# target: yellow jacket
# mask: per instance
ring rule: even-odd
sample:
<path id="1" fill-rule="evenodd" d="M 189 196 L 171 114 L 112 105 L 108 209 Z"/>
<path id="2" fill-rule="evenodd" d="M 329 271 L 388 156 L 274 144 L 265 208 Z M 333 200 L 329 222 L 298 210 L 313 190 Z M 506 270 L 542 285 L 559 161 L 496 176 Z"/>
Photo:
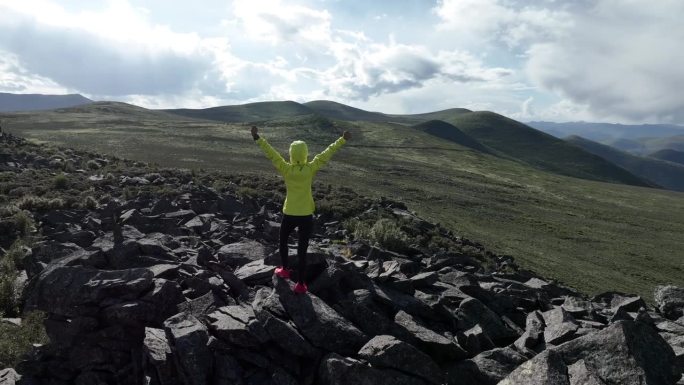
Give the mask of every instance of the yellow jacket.
<path id="1" fill-rule="evenodd" d="M 311 189 L 313 178 L 319 169 L 327 163 L 333 155 L 346 141 L 343 137 L 339 138 L 322 152 L 314 157 L 312 161 L 308 162 L 308 149 L 306 143 L 302 141 L 295 141 L 289 146 L 290 162 L 286 162 L 283 158 L 263 137 L 258 137 L 257 142 L 266 155 L 272 162 L 275 167 L 285 180 L 287 194 L 283 207 L 283 213 L 288 215 L 303 216 L 313 214 L 315 210 L 315 206 Z"/>

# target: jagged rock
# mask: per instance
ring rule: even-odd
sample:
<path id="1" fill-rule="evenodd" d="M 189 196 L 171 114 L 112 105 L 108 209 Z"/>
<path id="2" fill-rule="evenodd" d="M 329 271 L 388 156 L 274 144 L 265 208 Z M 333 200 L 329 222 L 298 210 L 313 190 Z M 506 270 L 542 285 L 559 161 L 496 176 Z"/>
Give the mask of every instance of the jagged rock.
<path id="1" fill-rule="evenodd" d="M 675 320 L 684 315 L 684 288 L 671 285 L 659 286 L 654 290 L 654 299 L 660 312 L 668 319 Z"/>
<path id="2" fill-rule="evenodd" d="M 269 265 L 264 264 L 263 260 L 257 260 L 252 262 L 251 262 L 244 265 L 235 270 L 235 276 L 250 285 L 261 283 L 266 283 L 270 281 L 272 274 L 273 276 L 274 267 Z"/>
<path id="3" fill-rule="evenodd" d="M 75 316 L 96 314 L 101 306 L 114 299 L 120 301 L 132 300 L 137 298 L 144 292 L 152 288 L 154 284 L 152 271 L 143 268 L 105 271 L 82 267 L 68 267 L 58 266 L 44 270 L 28 296 L 26 305 L 27 309 L 37 309 L 65 316 Z"/>
<path id="4" fill-rule="evenodd" d="M 576 333 L 579 328 L 579 325 L 573 317 L 561 307 L 557 307 L 544 313 L 543 312 L 544 323 L 546 326 L 544 330 L 544 341 L 548 344 L 558 345 L 571 339 L 574 338 Z"/>
<path id="5" fill-rule="evenodd" d="M 571 296 L 567 296 L 561 306 L 564 310 L 576 318 L 584 318 L 588 317 L 594 311 L 594 307 L 590 301 L 585 300 L 581 298 Z"/>
<path id="6" fill-rule="evenodd" d="M 102 318 L 108 322 L 134 326 L 145 324 L 151 324 L 158 325 L 171 315 L 177 313 L 177 303 L 182 302 L 184 298 L 177 283 L 161 279 L 155 281 L 155 288 L 139 300 L 127 301 L 109 306 L 103 309 L 101 314 Z"/>
<path id="7" fill-rule="evenodd" d="M 547 350 L 521 365 L 508 375 L 505 379 L 498 383 L 498 385 L 570 385 L 567 373 L 567 368 L 560 355 L 552 350 Z"/>
<path id="8" fill-rule="evenodd" d="M 201 319 L 218 308 L 227 305 L 232 305 L 236 303 L 232 303 L 226 304 L 218 295 L 211 291 L 201 296 L 188 301 L 184 301 L 178 304 L 178 308 L 179 312 L 183 312 L 191 314 L 197 318 Z"/>
<path id="9" fill-rule="evenodd" d="M 254 261 L 263 260 L 267 255 L 266 248 L 259 242 L 251 240 L 244 240 L 242 241 L 222 246 L 218 251 L 218 255 L 219 262 L 225 266 L 235 267 L 244 265 Z"/>
<path id="10" fill-rule="evenodd" d="M 250 319 L 254 319 L 254 315 L 248 313 L 244 307 L 235 305 L 220 308 L 206 316 L 210 323 L 209 326 L 214 335 L 229 343 L 240 346 L 247 347 L 255 347 L 259 345 L 259 341 L 252 333 L 249 326 Z"/>
<path id="11" fill-rule="evenodd" d="M 356 353 L 369 339 L 366 335 L 319 298 L 313 294 L 309 293 L 302 295 L 295 294 L 287 281 L 274 276 L 273 278 L 275 289 L 281 304 L 302 334 L 315 346 L 334 352 L 351 355 Z"/>
<path id="12" fill-rule="evenodd" d="M 351 385 L 364 384 L 387 385 L 426 385 L 427 382 L 419 378 L 404 374 L 398 371 L 391 369 L 382 370 L 373 368 L 351 358 L 346 358 L 334 353 L 332 353 L 322 359 L 320 366 L 319 375 L 322 379 L 322 383 L 328 385 Z"/>
<path id="13" fill-rule="evenodd" d="M 396 330 L 399 338 L 408 342 L 427 354 L 440 364 L 454 360 L 464 359 L 468 356 L 467 352 L 462 348 L 458 344 L 455 340 L 447 338 L 435 332 L 427 327 L 420 321 L 404 311 L 399 311 L 396 315 L 394 321 L 398 327 Z"/>
<path id="14" fill-rule="evenodd" d="M 195 317 L 186 313 L 180 313 L 164 321 L 164 327 L 172 347 L 172 351 L 177 360 L 179 366 L 178 371 L 182 380 L 183 384 L 194 385 L 202 385 L 207 384 L 211 376 L 213 363 L 212 355 L 207 345 L 209 338 L 207 328 Z"/>
<path id="15" fill-rule="evenodd" d="M 536 311 L 528 314 L 526 321 L 526 328 L 524 334 L 515 342 L 515 346 L 522 351 L 525 349 L 533 349 L 540 344 L 544 342 L 544 331 L 545 325 L 543 316 L 541 312 Z"/>
<path id="16" fill-rule="evenodd" d="M 467 330 L 462 333 L 457 334 L 457 339 L 460 346 L 464 347 L 467 351 L 469 356 L 475 356 L 480 353 L 495 348 L 495 345 L 479 325 L 474 325 L 471 329 Z"/>
<path id="17" fill-rule="evenodd" d="M 467 298 L 460 303 L 459 308 L 456 312 L 456 316 L 458 320 L 458 327 L 463 330 L 469 329 L 478 324 L 489 338 L 496 344 L 500 346 L 514 341 L 519 335 L 505 324 L 500 317 L 476 298 Z"/>
<path id="18" fill-rule="evenodd" d="M 166 337 L 164 330 L 160 329 L 145 327 L 145 336 L 143 344 L 143 364 L 146 375 L 150 377 L 150 384 L 169 385 L 177 385 L 179 384 L 171 348 Z"/>
<path id="19" fill-rule="evenodd" d="M 266 306 L 262 303 L 263 299 L 255 298 L 254 308 L 256 317 L 261 323 L 268 334 L 281 348 L 297 356 L 313 358 L 317 356 L 317 351 L 297 330 L 292 324 L 279 318 L 267 309 L 271 306 Z M 271 299 L 277 301 L 276 297 Z M 275 297 L 275 293 L 270 296 Z"/>
<path id="20" fill-rule="evenodd" d="M 15 385 L 19 383 L 22 377 L 12 368 L 8 368 L 0 370 L 0 385 Z"/>
<path id="21" fill-rule="evenodd" d="M 528 359 L 510 347 L 498 348 L 478 354 L 477 357 L 448 365 L 446 373 L 447 380 L 447 384 L 452 385 L 492 385 L 496 384 L 507 376 L 521 364 Z"/>
<path id="22" fill-rule="evenodd" d="M 358 356 L 367 360 L 375 367 L 396 369 L 424 379 L 433 384 L 442 384 L 444 380 L 443 376 L 439 367 L 430 357 L 413 346 L 394 337 L 389 335 L 379 335 L 367 342 L 358 353 Z"/>
<path id="23" fill-rule="evenodd" d="M 372 295 L 370 291 L 366 289 L 357 289 L 350 293 L 343 299 L 339 302 L 337 307 L 342 314 L 356 325 L 361 330 L 368 335 L 379 335 L 389 333 L 392 327 L 393 321 L 380 311 L 376 307 L 372 300 Z"/>
<path id="24" fill-rule="evenodd" d="M 413 276 L 410 279 L 415 287 L 417 288 L 426 286 L 430 286 L 435 283 L 439 279 L 439 275 L 435 272 L 423 272 L 425 273 L 420 273 Z"/>
<path id="25" fill-rule="evenodd" d="M 413 315 L 429 319 L 440 320 L 442 317 L 434 312 L 427 304 L 413 296 L 385 287 L 378 285 L 373 285 L 375 297 L 379 302 L 396 311 L 401 310 Z"/>
<path id="26" fill-rule="evenodd" d="M 681 375 L 672 349 L 653 328 L 643 323 L 630 321 L 619 321 L 600 331 L 581 337 L 558 346 L 556 350 L 563 358 L 566 365 L 571 365 L 580 360 L 584 360 L 587 366 L 595 370 L 598 377 L 607 384 L 635 385 L 640 384 L 675 384 Z"/>
<path id="27" fill-rule="evenodd" d="M 595 371 L 588 367 L 587 366 L 584 360 L 580 360 L 571 365 L 567 366 L 567 369 L 570 385 L 606 385 L 598 376 Z"/>

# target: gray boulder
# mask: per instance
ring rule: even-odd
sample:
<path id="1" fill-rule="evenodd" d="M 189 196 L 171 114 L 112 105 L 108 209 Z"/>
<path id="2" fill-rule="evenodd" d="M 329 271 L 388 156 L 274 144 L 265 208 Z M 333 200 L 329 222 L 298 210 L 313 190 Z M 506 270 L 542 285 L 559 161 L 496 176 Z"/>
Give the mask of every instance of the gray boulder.
<path id="1" fill-rule="evenodd" d="M 353 355 L 369 340 L 367 336 L 318 297 L 311 293 L 301 294 L 295 294 L 287 281 L 274 276 L 273 278 L 275 289 L 281 304 L 302 334 L 317 347 L 342 354 Z"/>
<path id="2" fill-rule="evenodd" d="M 595 370 L 598 377 L 607 384 L 635 385 L 640 384 L 675 384 L 681 376 L 673 350 L 653 328 L 641 322 L 625 321 L 619 321 L 600 331 L 586 335 L 558 346 L 556 350 L 563 358 L 567 366 L 583 359 L 587 366 Z"/>
<path id="3" fill-rule="evenodd" d="M 248 313 L 244 307 L 236 305 L 222 307 L 208 315 L 207 318 L 210 323 L 209 327 L 214 335 L 231 344 L 244 347 L 255 347 L 259 345 L 259 341 L 251 332 L 249 325 L 250 319 L 255 318 Z"/>
<path id="4" fill-rule="evenodd" d="M 547 344 L 557 345 L 567 341 L 575 337 L 575 335 L 580 326 L 572 316 L 560 306 L 543 313 L 544 322 L 546 326 L 544 330 L 544 339 Z"/>
<path id="5" fill-rule="evenodd" d="M 543 342 L 545 324 L 544 323 L 544 319 L 542 313 L 538 311 L 530 312 L 526 319 L 526 329 L 523 335 L 515 342 L 515 346 L 522 351 L 526 349 L 533 349 Z"/>
<path id="6" fill-rule="evenodd" d="M 654 295 L 654 299 L 659 310 L 667 319 L 675 320 L 684 315 L 684 288 L 670 285 L 665 286 L 658 286 L 655 290 Z"/>
<path id="7" fill-rule="evenodd" d="M 8 368 L 0 370 L 0 385 L 14 385 L 18 384 L 21 379 L 21 377 L 14 369 L 10 368 Z"/>
<path id="8" fill-rule="evenodd" d="M 460 303 L 459 308 L 456 312 L 456 316 L 458 320 L 458 325 L 460 329 L 469 329 L 478 324 L 486 334 L 493 342 L 499 346 L 505 345 L 512 342 L 519 337 L 518 333 L 507 326 L 498 315 L 477 299 L 473 298 L 467 298 Z"/>
<path id="9" fill-rule="evenodd" d="M 570 385 L 607 385 L 596 375 L 595 371 L 587 366 L 584 360 L 580 360 L 571 365 L 567 366 L 568 374 Z"/>
<path id="10" fill-rule="evenodd" d="M 547 350 L 521 365 L 508 375 L 505 379 L 498 383 L 498 385 L 570 385 L 567 373 L 567 368 L 560 355 L 552 350 Z"/>
<path id="11" fill-rule="evenodd" d="M 145 374 L 151 378 L 151 383 L 162 385 L 175 385 L 179 384 L 171 348 L 168 343 L 164 330 L 152 328 L 145 328 L 145 335 L 143 343 L 143 366 Z"/>
<path id="12" fill-rule="evenodd" d="M 451 364 L 447 366 L 447 383 L 450 385 L 492 385 L 496 384 L 507 376 L 520 365 L 528 359 L 512 348 L 507 346 L 506 348 L 498 348 L 488 351 L 479 354 L 474 358 Z"/>
<path id="13" fill-rule="evenodd" d="M 183 384 L 192 385 L 204 385 L 208 384 L 212 373 L 212 368 L 213 364 L 212 355 L 207 345 L 209 338 L 207 328 L 195 317 L 186 313 L 180 313 L 164 321 L 164 326 L 168 339 L 171 344 L 173 353 L 178 363 L 178 370 Z"/>
<path id="14" fill-rule="evenodd" d="M 367 360 L 375 367 L 382 368 L 389 368 L 408 373 L 414 376 L 422 378 L 433 384 L 442 384 L 444 381 L 444 377 L 440 368 L 430 357 L 413 346 L 392 336 L 386 335 L 379 335 L 367 342 L 358 353 L 358 356 Z"/>
<path id="15" fill-rule="evenodd" d="M 218 251 L 218 259 L 221 264 L 235 268 L 257 260 L 263 260 L 268 255 L 265 246 L 258 242 L 253 240 L 243 240 L 238 242 L 233 243 L 222 246 Z"/>
<path id="16" fill-rule="evenodd" d="M 153 273 L 147 269 L 141 268 L 122 270 L 98 270 L 77 266 L 71 267 L 57 266 L 47 268 L 40 276 L 30 292 L 25 306 L 29 309 L 36 309 L 64 316 L 74 316 L 96 314 L 100 306 L 115 302 L 122 302 L 135 299 L 154 286 Z"/>
<path id="17" fill-rule="evenodd" d="M 466 358 L 468 354 L 455 340 L 448 338 L 430 329 L 419 320 L 404 311 L 399 311 L 396 315 L 394 320 L 397 326 L 398 337 L 408 342 L 427 354 L 439 363 L 443 363 Z"/>
<path id="18" fill-rule="evenodd" d="M 386 385 L 427 385 L 428 383 L 420 378 L 411 376 L 392 369 L 377 369 L 366 365 L 359 361 L 349 358 L 343 357 L 335 353 L 331 353 L 322 360 L 319 370 L 319 377 L 322 379 L 322 383 L 328 385 L 357 385 L 361 384 Z"/>

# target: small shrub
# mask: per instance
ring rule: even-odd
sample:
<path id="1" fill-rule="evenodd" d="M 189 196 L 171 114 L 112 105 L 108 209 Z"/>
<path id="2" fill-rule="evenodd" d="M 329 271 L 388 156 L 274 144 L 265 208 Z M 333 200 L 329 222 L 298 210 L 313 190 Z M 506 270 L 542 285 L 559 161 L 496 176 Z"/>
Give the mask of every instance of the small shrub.
<path id="1" fill-rule="evenodd" d="M 86 164 L 86 168 L 90 170 L 96 170 L 100 169 L 100 165 L 97 161 L 93 160 L 89 160 Z"/>
<path id="2" fill-rule="evenodd" d="M 14 214 L 12 219 L 14 223 L 14 228 L 18 231 L 20 236 L 23 237 L 27 235 L 34 230 L 34 225 L 33 220 L 31 217 L 26 211 L 19 211 Z"/>
<path id="3" fill-rule="evenodd" d="M 58 209 L 62 209 L 65 204 L 63 200 L 59 198 L 55 198 L 51 199 L 29 195 L 24 197 L 17 202 L 17 207 L 23 210 L 34 211 L 45 211 Z"/>
<path id="4" fill-rule="evenodd" d="M 63 173 L 61 173 L 54 177 L 53 182 L 53 188 L 61 190 L 66 189 L 68 185 L 68 181 L 67 176 Z"/>
<path id="5" fill-rule="evenodd" d="M 98 203 L 96 199 L 89 195 L 83 199 L 82 206 L 85 208 L 92 210 L 96 209 L 98 205 Z"/>
<path id="6" fill-rule="evenodd" d="M 387 218 L 380 218 L 372 224 L 368 222 L 355 219 L 351 220 L 347 226 L 356 239 L 363 239 L 367 240 L 373 244 L 390 250 L 399 251 L 406 249 L 408 241 L 408 237 L 406 233 L 401 230 L 394 220 Z"/>
<path id="7" fill-rule="evenodd" d="M 258 196 L 258 192 L 256 189 L 249 187 L 241 186 L 236 189 L 236 194 L 240 197 L 255 198 Z"/>

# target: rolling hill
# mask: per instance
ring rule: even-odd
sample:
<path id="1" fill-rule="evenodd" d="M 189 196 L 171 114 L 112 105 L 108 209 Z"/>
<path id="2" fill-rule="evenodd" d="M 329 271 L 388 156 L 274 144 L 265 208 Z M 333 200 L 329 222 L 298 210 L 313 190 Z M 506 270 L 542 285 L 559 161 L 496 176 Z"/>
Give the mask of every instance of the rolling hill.
<path id="1" fill-rule="evenodd" d="M 663 160 L 637 156 L 578 136 L 571 136 L 566 139 L 566 141 L 622 167 L 636 175 L 668 189 L 679 191 L 684 191 L 684 166 L 679 164 Z"/>
<path id="2" fill-rule="evenodd" d="M 311 114 L 340 121 L 355 122 L 396 123 L 415 126 L 422 124 L 428 124 L 420 128 L 431 134 L 473 148 L 483 150 L 483 145 L 492 149 L 499 155 L 506 156 L 526 163 L 542 170 L 580 178 L 650 187 L 649 183 L 610 163 L 601 158 L 580 149 L 552 136 L 500 115 L 487 111 L 473 112 L 466 109 L 456 108 L 428 113 L 404 115 L 390 115 L 367 111 L 331 101 L 319 100 L 302 104 L 291 102 L 266 102 L 232 106 L 228 106 L 197 110 L 164 110 L 167 112 L 188 117 L 232 123 L 277 120 L 302 117 Z M 442 126 L 434 121 L 442 121 L 454 126 L 469 138 L 459 134 L 446 127 Z"/>
<path id="3" fill-rule="evenodd" d="M 314 113 L 312 110 L 301 104 L 291 101 L 278 101 L 276 102 L 260 102 L 241 105 L 212 107 L 204 109 L 168 109 L 163 111 L 177 115 L 193 118 L 226 122 L 254 122 L 286 118 L 307 115 Z"/>
<path id="4" fill-rule="evenodd" d="M 534 129 L 521 123 L 492 112 L 480 111 L 460 114 L 453 116 L 449 122 L 460 128 L 464 132 L 479 142 L 501 154 L 526 163 L 539 169 L 573 177 L 617 183 L 622 183 L 640 186 L 649 186 L 649 183 L 598 156 L 594 155 L 543 132 Z"/>
<path id="5" fill-rule="evenodd" d="M 43 110 L 70 107 L 92 103 L 93 101 L 79 94 L 57 95 L 27 94 L 0 93 L 0 112 L 28 111 Z"/>
<path id="6" fill-rule="evenodd" d="M 612 290 L 638 293 L 650 299 L 654 285 L 667 283 L 684 284 L 680 253 L 684 248 L 684 194 L 672 191 L 574 178 L 544 171 L 502 153 L 495 155 L 478 151 L 397 122 L 334 121 L 334 127 L 321 127 L 318 119 L 297 115 L 259 123 L 260 133 L 284 155 L 292 139 L 306 139 L 311 155 L 321 151 L 345 129 L 352 132 L 353 138 L 318 175 L 315 195 L 325 194 L 327 184 L 348 188 L 368 196 L 387 197 L 405 202 L 419 214 L 450 229 L 455 233 L 486 245 L 498 253 L 512 255 L 524 267 L 590 293 Z M 249 135 L 248 125 L 243 122 L 229 123 L 195 119 L 118 103 L 64 110 L 0 115 L 13 132 L 32 140 L 85 149 L 165 166 L 234 172 L 246 175 L 277 175 Z M 488 141 L 500 147 L 520 133 L 533 139 L 542 134 L 522 125 L 511 128 L 512 123 L 494 114 L 464 112 L 450 115 L 453 124 L 469 136 L 490 148 L 482 139 L 490 132 Z M 526 151 L 540 151 L 538 146 L 542 141 Z M 501 124 L 512 129 L 499 132 Z M 88 169 L 84 164 L 69 167 Z M 551 147 L 544 156 L 554 155 Z"/>
<path id="7" fill-rule="evenodd" d="M 679 151 L 668 149 L 663 149 L 649 155 L 650 157 L 671 162 L 678 163 L 684 165 L 684 151 Z"/>

